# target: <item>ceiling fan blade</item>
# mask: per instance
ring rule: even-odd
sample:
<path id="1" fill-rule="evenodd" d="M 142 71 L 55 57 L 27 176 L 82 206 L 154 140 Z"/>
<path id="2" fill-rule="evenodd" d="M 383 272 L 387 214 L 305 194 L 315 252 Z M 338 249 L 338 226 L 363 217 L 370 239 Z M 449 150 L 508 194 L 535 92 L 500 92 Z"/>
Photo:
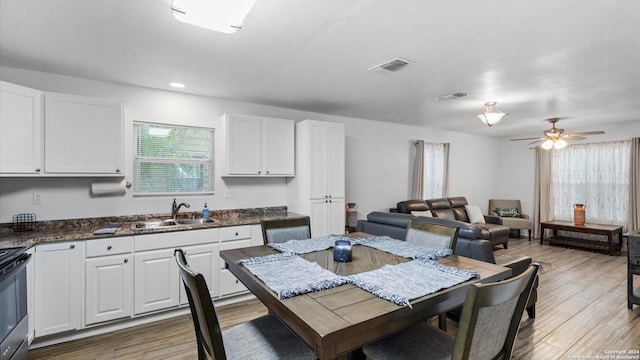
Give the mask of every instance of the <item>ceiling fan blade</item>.
<path id="1" fill-rule="evenodd" d="M 540 142 L 547 139 L 544 138 L 541 138 L 537 139 L 537 140 L 530 143 L 527 145 L 532 145 Z"/>
<path id="2" fill-rule="evenodd" d="M 530 138 L 524 138 L 510 139 L 510 141 L 514 141 L 531 140 L 544 140 L 545 138 L 536 137 L 532 137 Z"/>
<path id="3" fill-rule="evenodd" d="M 589 131 L 587 132 L 577 132 L 566 134 L 566 135 L 571 137 L 578 136 L 596 135 L 601 134 L 605 134 L 605 132 L 603 131 Z"/>
<path id="4" fill-rule="evenodd" d="M 567 139 L 569 140 L 585 140 L 586 138 L 587 137 L 579 136 L 572 136 Z"/>

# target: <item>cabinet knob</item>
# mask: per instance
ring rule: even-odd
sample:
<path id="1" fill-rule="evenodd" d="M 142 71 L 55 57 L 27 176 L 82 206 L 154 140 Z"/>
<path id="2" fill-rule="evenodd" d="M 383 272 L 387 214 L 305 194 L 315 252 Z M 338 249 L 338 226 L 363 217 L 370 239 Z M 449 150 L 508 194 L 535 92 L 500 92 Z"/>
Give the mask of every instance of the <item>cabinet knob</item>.
<path id="1" fill-rule="evenodd" d="M 332 203 L 332 200 L 330 200 L 327 202 Z"/>
<path id="2" fill-rule="evenodd" d="M 125 258 L 124 261 L 124 263 L 128 263 L 128 258 Z"/>
<path id="3" fill-rule="evenodd" d="M 70 247 L 70 249 L 74 249 L 75 248 L 75 244 L 71 244 Z"/>
<path id="4" fill-rule="evenodd" d="M 269 171 L 266 171 L 266 174 L 269 174 Z"/>
<path id="5" fill-rule="evenodd" d="M 109 244 L 107 247 L 107 250 L 111 250 L 112 248 L 111 244 L 110 246 Z"/>
<path id="6" fill-rule="evenodd" d="M 121 171 L 121 170 L 117 168 L 116 170 L 115 168 L 116 173 L 120 173 Z"/>
<path id="7" fill-rule="evenodd" d="M 236 231 L 235 236 L 238 236 L 240 234 L 237 232 Z"/>
<path id="8" fill-rule="evenodd" d="M 38 173 L 42 170 L 40 168 L 36 168 L 35 171 L 35 172 L 39 172 Z"/>
<path id="9" fill-rule="evenodd" d="M 327 196 L 330 198 L 332 198 L 332 196 L 330 195 Z"/>
<path id="10" fill-rule="evenodd" d="M 259 169 L 258 174 L 261 174 L 261 171 Z"/>

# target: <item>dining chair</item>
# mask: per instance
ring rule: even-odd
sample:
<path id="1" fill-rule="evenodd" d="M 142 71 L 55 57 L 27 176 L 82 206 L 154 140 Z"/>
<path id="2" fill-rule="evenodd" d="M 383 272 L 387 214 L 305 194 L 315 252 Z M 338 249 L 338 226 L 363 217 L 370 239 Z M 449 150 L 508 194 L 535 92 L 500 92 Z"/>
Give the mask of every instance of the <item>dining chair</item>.
<path id="1" fill-rule="evenodd" d="M 302 218 L 279 219 L 271 220 L 261 220 L 261 224 L 264 244 L 273 243 L 279 243 L 294 239 L 298 240 L 311 239 L 310 221 L 310 217 L 304 217 Z"/>
<path id="2" fill-rule="evenodd" d="M 524 273 L 510 279 L 492 283 L 471 285 L 467 293 L 456 338 L 422 321 L 405 330 L 364 346 L 363 351 L 367 358 L 372 360 L 428 359 L 510 359 L 523 312 L 539 268 L 539 264 L 532 264 Z"/>
<path id="3" fill-rule="evenodd" d="M 410 220 L 407 225 L 407 231 L 405 241 L 425 246 L 430 248 L 439 250 L 444 249 L 450 249 L 455 250 L 459 229 L 459 227 L 428 223 L 416 220 Z"/>
<path id="4" fill-rule="evenodd" d="M 195 272 L 188 265 L 182 249 L 176 249 L 174 253 L 189 302 L 196 335 L 199 360 L 212 359 L 216 360 L 237 359 L 241 360 L 250 359 L 271 359 L 275 360 L 286 359 L 317 359 L 315 352 L 299 338 L 276 317 L 272 315 L 268 315 L 249 321 L 221 332 L 219 321 L 203 275 Z"/>

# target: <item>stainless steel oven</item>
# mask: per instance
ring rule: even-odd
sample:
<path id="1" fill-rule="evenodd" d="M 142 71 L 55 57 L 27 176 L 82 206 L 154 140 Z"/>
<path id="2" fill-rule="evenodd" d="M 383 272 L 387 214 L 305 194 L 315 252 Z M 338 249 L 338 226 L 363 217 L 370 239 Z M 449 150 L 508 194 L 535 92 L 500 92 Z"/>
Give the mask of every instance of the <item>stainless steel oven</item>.
<path id="1" fill-rule="evenodd" d="M 27 286 L 26 265 L 30 258 L 30 254 L 25 253 L 26 248 L 0 249 L 0 360 L 27 360 L 28 344 L 27 340 L 28 330 L 27 293 Z"/>

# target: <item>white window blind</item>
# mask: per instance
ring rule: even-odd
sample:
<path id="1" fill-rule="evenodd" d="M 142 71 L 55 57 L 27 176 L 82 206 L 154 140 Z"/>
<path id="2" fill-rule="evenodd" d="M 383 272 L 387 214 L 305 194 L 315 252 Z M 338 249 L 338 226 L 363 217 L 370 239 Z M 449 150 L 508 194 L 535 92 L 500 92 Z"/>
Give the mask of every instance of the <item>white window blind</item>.
<path id="1" fill-rule="evenodd" d="M 134 122 L 135 144 L 134 169 L 134 195 L 191 194 L 213 193 L 214 187 L 214 129 L 166 125 L 149 123 Z"/>

